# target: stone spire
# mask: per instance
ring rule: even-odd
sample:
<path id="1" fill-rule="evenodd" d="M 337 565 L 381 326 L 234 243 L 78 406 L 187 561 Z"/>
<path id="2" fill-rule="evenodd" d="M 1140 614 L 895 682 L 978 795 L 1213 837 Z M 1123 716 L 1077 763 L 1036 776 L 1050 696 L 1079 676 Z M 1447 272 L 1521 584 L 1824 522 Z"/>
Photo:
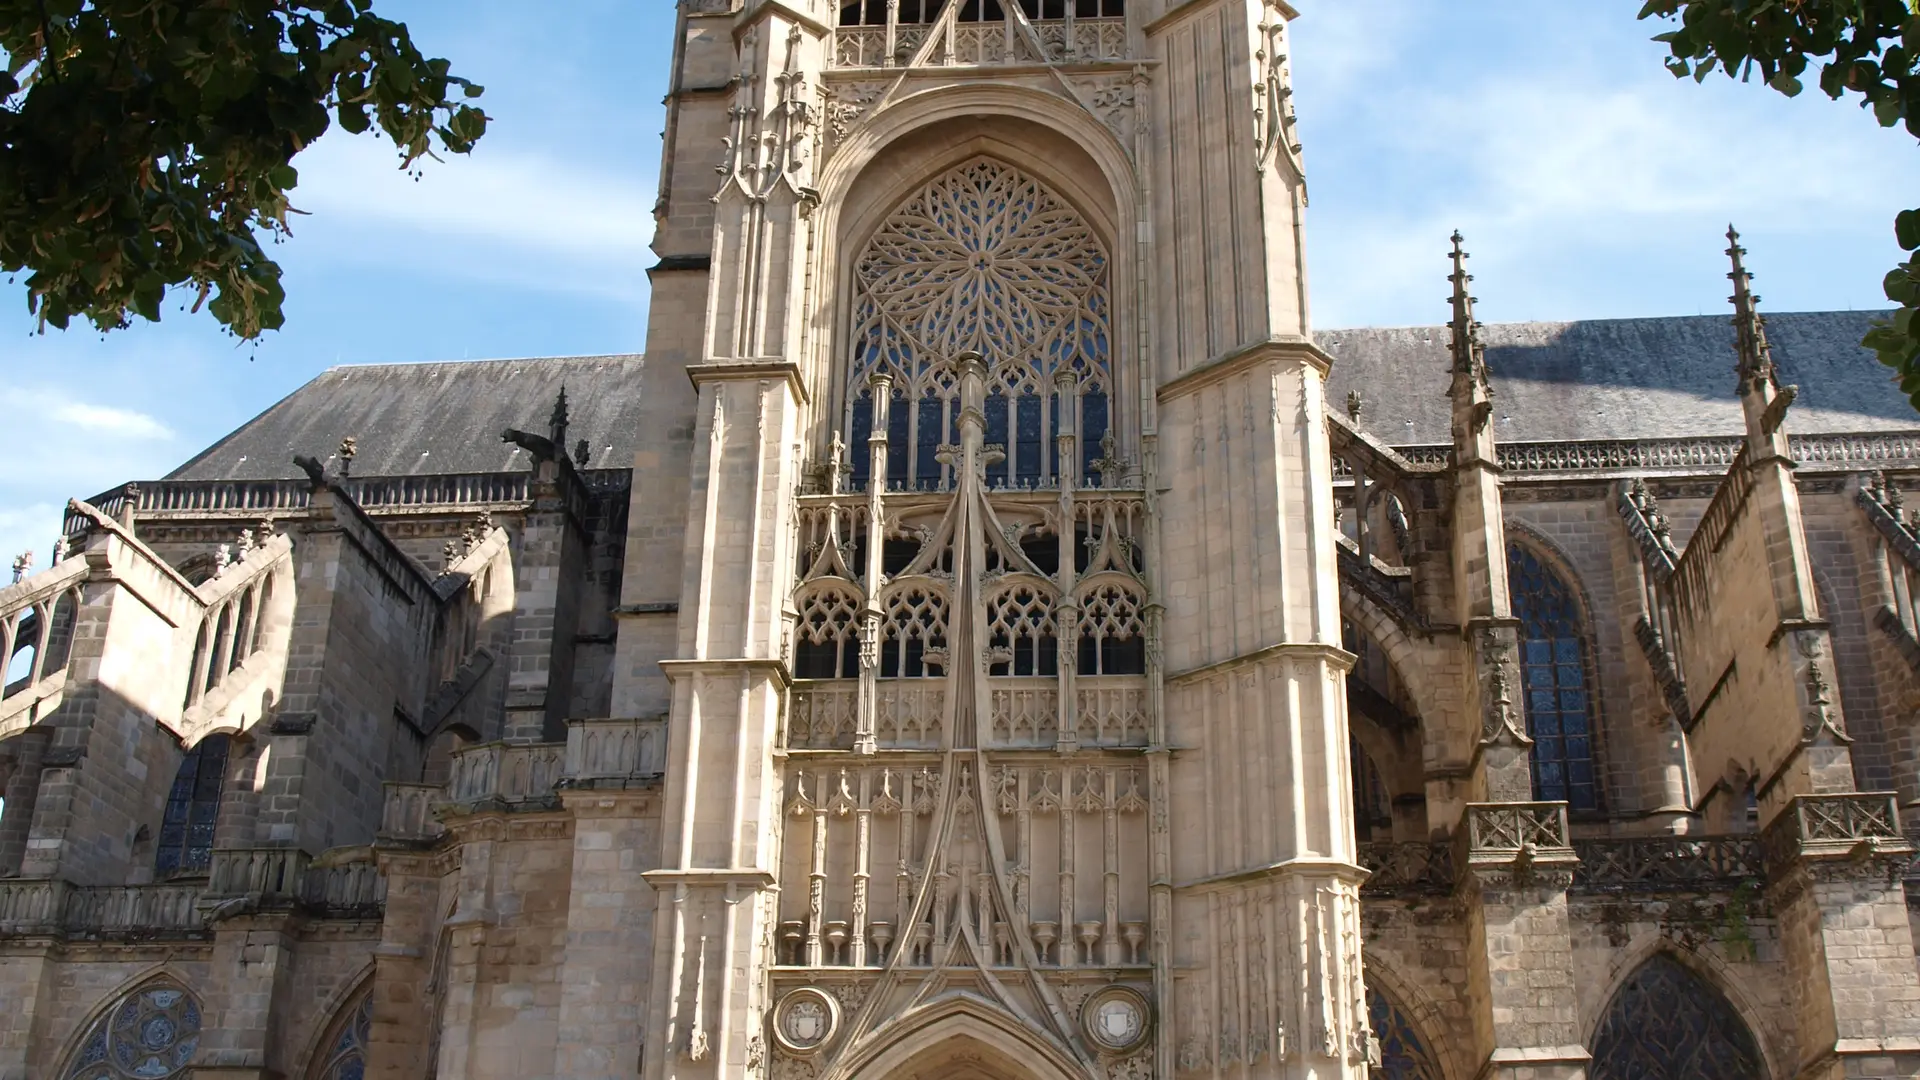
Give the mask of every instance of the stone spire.
<path id="1" fill-rule="evenodd" d="M 1797 387 L 1779 386 L 1763 319 L 1756 310 L 1760 298 L 1752 292 L 1752 276 L 1742 262 L 1747 250 L 1740 246 L 1737 230 L 1730 224 L 1726 235 L 1730 245 L 1726 252 L 1732 264 L 1728 277 L 1735 288 L 1729 299 L 1735 310 L 1737 392 L 1746 418 L 1750 450 L 1756 455 L 1775 454 L 1788 457 L 1788 441 L 1781 429 L 1785 414 L 1797 394 Z"/>
<path id="2" fill-rule="evenodd" d="M 1465 271 L 1465 260 L 1470 257 L 1464 249 L 1462 235 L 1456 230 L 1452 236 L 1452 272 L 1448 280 L 1452 283 L 1450 352 L 1452 359 L 1452 377 L 1448 393 L 1453 406 L 1452 433 L 1457 460 L 1463 464 L 1472 461 L 1493 462 L 1495 455 L 1489 424 L 1492 409 L 1491 392 L 1482 344 L 1479 338 L 1480 325 L 1475 319 L 1473 309 L 1475 299 L 1467 289 L 1473 277 Z"/>

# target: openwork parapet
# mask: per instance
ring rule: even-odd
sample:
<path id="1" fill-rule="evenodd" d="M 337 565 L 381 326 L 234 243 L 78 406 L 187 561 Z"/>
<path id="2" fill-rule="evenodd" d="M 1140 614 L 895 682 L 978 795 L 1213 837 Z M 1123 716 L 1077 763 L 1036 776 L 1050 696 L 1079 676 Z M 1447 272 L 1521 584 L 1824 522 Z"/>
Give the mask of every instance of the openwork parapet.
<path id="1" fill-rule="evenodd" d="M 1685 837 L 1665 836 L 1581 841 L 1572 844 L 1580 860 L 1573 884 L 1577 891 L 1603 893 L 1709 892 L 1735 889 L 1745 883 L 1765 880 L 1762 844 L 1758 836 Z"/>
<path id="2" fill-rule="evenodd" d="M 1450 893 L 1456 884 L 1453 846 L 1447 842 L 1411 841 L 1362 843 L 1359 847 L 1359 863 L 1371 875 L 1363 886 L 1363 896 L 1398 896 L 1443 895 Z"/>

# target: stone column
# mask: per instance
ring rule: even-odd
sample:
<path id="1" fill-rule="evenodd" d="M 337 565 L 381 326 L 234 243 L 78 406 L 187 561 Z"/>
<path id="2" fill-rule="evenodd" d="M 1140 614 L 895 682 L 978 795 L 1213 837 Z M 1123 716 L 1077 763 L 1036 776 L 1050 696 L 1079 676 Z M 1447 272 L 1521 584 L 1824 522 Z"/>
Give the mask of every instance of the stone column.
<path id="1" fill-rule="evenodd" d="M 1891 793 L 1796 796 L 1767 828 L 1768 894 L 1777 914 L 1793 995 L 1800 1061 L 1793 1063 L 1798 1080 L 1920 1077 L 1920 983 L 1901 875 L 1912 861 L 1914 849 L 1901 834 L 1897 807 Z"/>
<path id="2" fill-rule="evenodd" d="M 1565 803 L 1506 803 L 1468 805 L 1456 849 L 1462 852 L 1460 888 L 1468 908 L 1469 1000 L 1475 1003 L 1472 1057 L 1477 1076 L 1532 1080 L 1582 1080 L 1588 1059 L 1575 991 L 1567 896 L 1578 860 L 1570 845 Z"/>
<path id="3" fill-rule="evenodd" d="M 569 509 L 568 490 L 579 486 L 570 462 L 542 461 L 536 465 L 532 505 L 523 519 L 515 578 L 517 593 L 509 660 L 504 738 L 511 742 L 557 742 L 565 739 L 564 723 L 572 690 L 574 648 L 585 544 L 581 526 Z M 563 420 L 556 425 L 560 440 L 564 443 L 565 427 Z"/>
<path id="4" fill-rule="evenodd" d="M 574 816 L 572 876 L 566 935 L 566 960 L 560 977 L 561 994 L 555 1075 L 580 1080 L 632 1080 L 639 1077 L 649 1041 L 646 1017 L 657 896 L 642 874 L 660 845 L 656 791 L 601 791 L 573 789 L 562 793 L 563 803 Z"/>
<path id="5" fill-rule="evenodd" d="M 438 857 L 426 850 L 390 849 L 383 845 L 377 851 L 380 868 L 388 883 L 379 944 L 375 944 L 370 1034 L 366 1057 L 366 1076 L 372 1080 L 412 1080 L 435 1075 L 428 1069 L 431 1052 L 438 1039 L 439 1001 L 447 987 L 433 985 L 434 968 L 444 936 L 440 928 L 440 877 L 435 867 Z"/>
<path id="6" fill-rule="evenodd" d="M 1372 1051 L 1361 969 L 1358 890 L 1364 874 L 1355 864 L 1345 680 L 1353 658 L 1341 648 L 1329 451 L 1324 412 L 1325 357 L 1302 342 L 1255 347 L 1160 389 L 1167 489 L 1161 500 L 1168 743 L 1195 748 L 1172 756 L 1169 772 L 1172 841 L 1174 1015 L 1162 1021 L 1175 1071 L 1187 1074 L 1362 1080 Z"/>
<path id="7" fill-rule="evenodd" d="M 284 1025 L 297 937 L 290 913 L 283 911 L 235 917 L 217 925 L 211 963 L 214 980 L 204 991 L 205 1018 L 199 1046 L 190 1071 L 193 1080 L 280 1080 L 292 1065 Z"/>

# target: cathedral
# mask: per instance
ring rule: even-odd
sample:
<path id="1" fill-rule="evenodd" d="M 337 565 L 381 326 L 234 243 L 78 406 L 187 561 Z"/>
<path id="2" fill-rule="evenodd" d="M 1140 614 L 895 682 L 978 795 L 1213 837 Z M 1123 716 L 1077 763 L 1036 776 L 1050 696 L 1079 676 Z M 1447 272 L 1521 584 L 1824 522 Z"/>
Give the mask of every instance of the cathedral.
<path id="1" fill-rule="evenodd" d="M 51 558 L 21 555 L 0 598 L 0 1079 L 14 1080 L 1778 1080 L 1920 1077 L 1919 869 L 1906 830 L 1920 827 L 1920 514 L 1920 418 L 1860 342 L 1869 313 L 1761 314 L 1748 270 L 1767 261 L 1728 233 L 1729 310 L 1708 317 L 1481 325 L 1463 238 L 1433 237 L 1434 326 L 1315 330 L 1302 239 L 1308 175 L 1296 135 L 1286 0 L 678 0 L 644 354 L 333 368 L 172 472 L 70 503 Z"/>

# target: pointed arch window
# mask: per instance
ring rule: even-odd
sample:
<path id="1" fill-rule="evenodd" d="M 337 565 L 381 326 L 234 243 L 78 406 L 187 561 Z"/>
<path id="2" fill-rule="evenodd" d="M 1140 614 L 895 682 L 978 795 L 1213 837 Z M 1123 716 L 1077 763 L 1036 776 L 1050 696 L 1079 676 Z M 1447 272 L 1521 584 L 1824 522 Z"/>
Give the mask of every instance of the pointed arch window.
<path id="1" fill-rule="evenodd" d="M 361 994 L 358 1000 L 340 1019 L 317 1055 L 311 1077 L 315 1080 L 364 1080 L 366 1053 L 370 1040 L 372 995 L 370 990 Z"/>
<path id="2" fill-rule="evenodd" d="M 987 361 L 986 440 L 1006 452 L 987 472 L 990 487 L 1034 488 L 1056 484 L 1062 469 L 1055 436 L 1068 421 L 1076 422 L 1082 482 L 1096 486 L 1107 478 L 1093 469 L 1106 455 L 1101 442 L 1111 426 L 1110 260 L 1100 239 L 1078 210 L 1036 178 L 993 158 L 979 157 L 950 170 L 924 185 L 885 220 L 853 263 L 854 299 L 846 411 L 842 422 L 849 446 L 864 448 L 875 424 L 869 377 L 882 372 L 893 378 L 887 425 L 889 489 L 944 490 L 953 486 L 951 458 L 942 448 L 957 443 L 958 381 L 948 361 L 964 351 L 978 351 Z M 855 453 L 851 481 L 860 490 L 871 481 L 867 456 Z"/>
<path id="3" fill-rule="evenodd" d="M 169 874 L 206 870 L 209 865 L 230 748 L 230 737 L 215 734 L 206 738 L 189 750 L 182 761 L 169 794 L 156 848 L 156 872 L 163 877 Z"/>
<path id="4" fill-rule="evenodd" d="M 186 988 L 164 977 L 143 984 L 124 995 L 96 1019 L 81 1042 L 72 1063 L 61 1074 L 65 1080 L 172 1080 L 186 1077 L 201 1034 L 202 1012 L 200 1002 Z"/>
<path id="5" fill-rule="evenodd" d="M 1380 1063 L 1369 1074 L 1375 1080 L 1442 1080 L 1442 1074 L 1434 1057 L 1409 1014 L 1390 998 L 1372 986 L 1367 985 L 1369 1024 L 1380 1047 Z"/>
<path id="6" fill-rule="evenodd" d="M 1509 544 L 1508 565 L 1513 614 L 1519 621 L 1522 696 L 1529 737 L 1534 741 L 1531 756 L 1534 797 L 1543 801 L 1567 801 L 1571 810 L 1600 810 L 1586 626 L 1570 585 L 1528 547 Z"/>
<path id="7" fill-rule="evenodd" d="M 1593 1039 L 1590 1077 L 1595 1080 L 1761 1080 L 1768 1075 L 1754 1037 L 1722 993 L 1669 956 L 1659 954 L 1642 965 L 1616 993 Z"/>

